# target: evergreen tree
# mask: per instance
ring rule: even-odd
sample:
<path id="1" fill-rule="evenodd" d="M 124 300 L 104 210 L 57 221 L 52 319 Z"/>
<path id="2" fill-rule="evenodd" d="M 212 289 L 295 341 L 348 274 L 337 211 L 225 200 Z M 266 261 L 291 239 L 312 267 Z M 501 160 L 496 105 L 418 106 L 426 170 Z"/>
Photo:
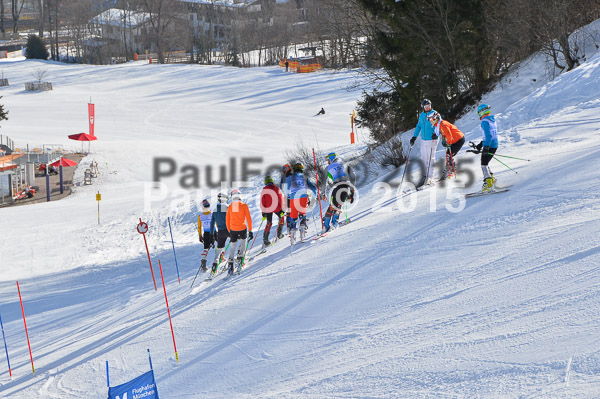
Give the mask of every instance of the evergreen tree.
<path id="1" fill-rule="evenodd" d="M 0 104 L 0 121 L 7 120 L 8 120 L 8 111 L 4 109 L 4 105 Z M 0 96 L 0 100 L 2 97 L 3 96 Z"/>
<path id="2" fill-rule="evenodd" d="M 49 53 L 44 43 L 43 39 L 33 34 L 34 35 L 29 35 L 28 40 L 26 46 L 26 53 L 25 55 L 27 59 L 40 59 L 47 60 L 49 57 Z"/>
<path id="3" fill-rule="evenodd" d="M 391 130 L 398 132 L 415 126 L 422 98 L 427 98 L 431 100 L 435 109 L 447 119 L 453 120 L 468 104 L 475 102 L 488 87 L 495 77 L 486 70 L 486 57 L 491 56 L 484 37 L 483 0 L 433 0 L 429 2 L 418 0 L 359 0 L 363 7 L 376 19 L 383 22 L 383 27 L 378 29 L 372 40 L 377 48 L 380 62 L 387 75 L 388 93 L 376 92 L 367 94 L 361 105 L 365 109 L 359 109 L 360 118 L 367 127 L 377 126 L 380 132 L 386 132 L 380 137 L 374 137 L 378 142 L 388 138 Z M 383 126 L 372 119 L 376 114 L 373 110 L 389 110 L 395 115 L 385 119 L 394 125 Z"/>

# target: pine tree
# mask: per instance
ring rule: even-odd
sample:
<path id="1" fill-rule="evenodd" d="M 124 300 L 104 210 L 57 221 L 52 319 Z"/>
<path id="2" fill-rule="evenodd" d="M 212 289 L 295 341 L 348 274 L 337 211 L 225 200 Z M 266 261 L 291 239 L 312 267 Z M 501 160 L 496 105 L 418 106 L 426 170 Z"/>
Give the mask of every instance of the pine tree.
<path id="1" fill-rule="evenodd" d="M 7 120 L 8 120 L 8 111 L 4 109 L 4 105 L 0 104 L 0 121 Z M 0 96 L 0 100 L 2 97 L 3 96 Z"/>
<path id="2" fill-rule="evenodd" d="M 25 55 L 27 59 L 40 59 L 47 60 L 49 56 L 49 53 L 44 43 L 43 39 L 42 39 L 36 35 L 29 35 L 28 40 L 26 46 L 26 53 Z"/>

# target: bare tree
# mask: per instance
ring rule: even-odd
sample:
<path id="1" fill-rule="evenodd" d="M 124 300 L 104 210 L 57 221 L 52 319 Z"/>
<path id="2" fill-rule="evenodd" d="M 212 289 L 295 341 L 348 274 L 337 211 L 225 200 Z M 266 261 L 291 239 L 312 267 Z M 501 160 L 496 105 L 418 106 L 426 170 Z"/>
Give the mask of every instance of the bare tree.
<path id="1" fill-rule="evenodd" d="M 48 70 L 46 69 L 41 68 L 37 68 L 32 72 L 32 76 L 36 79 L 37 79 L 38 83 L 41 83 L 42 79 L 47 76 Z"/>
<path id="2" fill-rule="evenodd" d="M 11 11 L 14 23 L 13 24 L 13 33 L 17 33 L 18 31 L 19 22 L 21 13 L 25 4 L 26 0 L 11 0 Z"/>
<path id="3" fill-rule="evenodd" d="M 165 51 L 169 50 L 169 44 L 173 42 L 172 29 L 180 19 L 178 13 L 181 3 L 175 0 L 136 0 L 143 11 L 149 14 L 149 20 L 151 27 L 151 32 L 150 37 L 156 48 L 159 63 L 164 63 L 165 59 Z"/>

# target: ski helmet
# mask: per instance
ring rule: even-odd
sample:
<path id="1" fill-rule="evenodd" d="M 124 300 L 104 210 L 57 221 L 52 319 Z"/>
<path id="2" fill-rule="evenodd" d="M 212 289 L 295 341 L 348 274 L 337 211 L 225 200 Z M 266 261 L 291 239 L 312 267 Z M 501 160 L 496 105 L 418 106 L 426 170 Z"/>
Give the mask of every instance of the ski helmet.
<path id="1" fill-rule="evenodd" d="M 424 99 L 421 103 L 422 108 L 423 108 L 428 105 L 431 106 L 432 104 L 430 100 L 428 99 Z"/>
<path id="2" fill-rule="evenodd" d="M 264 180 L 265 184 L 272 184 L 274 182 L 273 178 L 269 175 L 267 175 Z"/>
<path id="3" fill-rule="evenodd" d="M 235 189 L 231 191 L 231 198 L 233 201 L 238 200 L 238 201 L 241 200 L 241 196 L 242 194 L 240 190 L 239 189 Z"/>
<path id="4" fill-rule="evenodd" d="M 440 114 L 436 111 L 431 111 L 427 116 L 427 118 L 431 124 L 435 126 L 441 119 L 441 118 Z"/>
<path id="5" fill-rule="evenodd" d="M 326 157 L 327 161 L 328 159 L 329 163 L 331 163 L 337 158 L 337 154 L 334 152 L 330 152 Z"/>
<path id="6" fill-rule="evenodd" d="M 228 200 L 228 195 L 225 193 L 219 193 L 218 196 L 218 201 L 224 203 L 226 203 Z"/>
<path id="7" fill-rule="evenodd" d="M 300 172 L 301 174 L 304 170 L 304 166 L 300 163 L 295 163 L 293 167 L 293 172 L 296 173 Z"/>
<path id="8" fill-rule="evenodd" d="M 491 107 L 489 105 L 485 104 L 478 105 L 477 112 L 480 118 L 482 118 L 487 115 L 489 115 L 491 111 Z"/>
<path id="9" fill-rule="evenodd" d="M 202 207 L 205 208 L 210 208 L 210 203 L 208 199 L 204 199 L 202 202 Z"/>
<path id="10" fill-rule="evenodd" d="M 283 164 L 282 170 L 284 174 L 291 171 L 291 166 L 289 164 L 285 164 L 284 166 Z"/>

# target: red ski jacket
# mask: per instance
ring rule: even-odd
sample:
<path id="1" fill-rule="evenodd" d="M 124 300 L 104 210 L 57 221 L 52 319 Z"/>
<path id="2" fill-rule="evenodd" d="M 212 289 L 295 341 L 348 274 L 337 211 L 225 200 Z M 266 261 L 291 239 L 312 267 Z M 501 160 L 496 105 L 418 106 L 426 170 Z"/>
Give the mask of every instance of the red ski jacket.
<path id="1" fill-rule="evenodd" d="M 283 194 L 281 190 L 276 186 L 272 183 L 266 185 L 263 189 L 261 193 L 261 211 L 264 213 L 279 213 L 283 208 L 284 203 Z"/>

